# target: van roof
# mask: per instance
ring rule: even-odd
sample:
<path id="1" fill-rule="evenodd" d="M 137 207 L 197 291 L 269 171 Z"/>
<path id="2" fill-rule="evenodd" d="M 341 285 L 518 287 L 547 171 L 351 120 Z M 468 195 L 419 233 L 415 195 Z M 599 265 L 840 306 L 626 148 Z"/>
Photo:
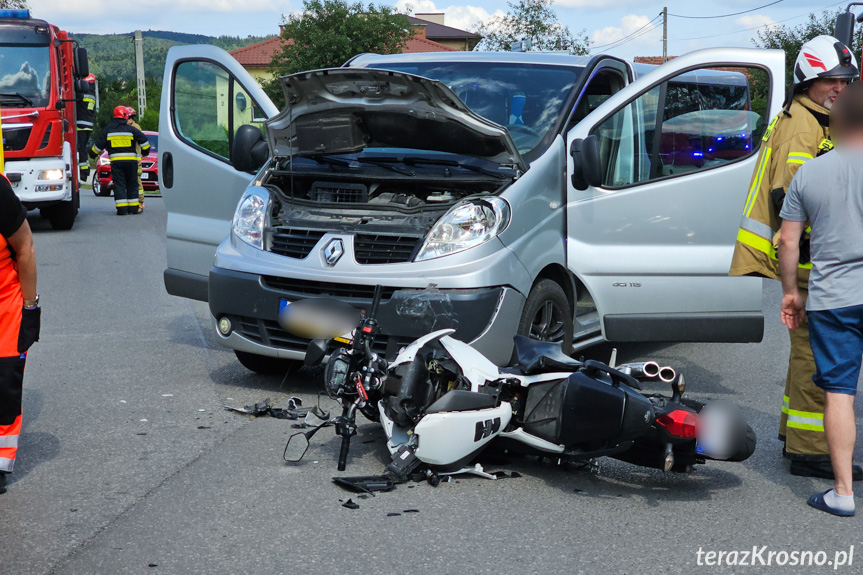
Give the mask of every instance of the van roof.
<path id="1" fill-rule="evenodd" d="M 478 51 L 460 52 L 440 52 L 384 55 L 376 54 L 361 54 L 347 62 L 345 66 L 356 67 L 378 66 L 381 62 L 400 63 L 459 62 L 479 62 L 513 64 L 534 64 L 564 66 L 583 68 L 597 56 L 577 56 L 561 53 L 525 52 L 488 52 Z M 680 75 L 673 81 L 682 82 L 748 86 L 748 80 L 744 73 L 729 70 L 700 70 L 697 75 L 691 72 Z M 627 62 L 634 72 L 636 78 L 646 75 L 660 66 L 655 65 Z"/>

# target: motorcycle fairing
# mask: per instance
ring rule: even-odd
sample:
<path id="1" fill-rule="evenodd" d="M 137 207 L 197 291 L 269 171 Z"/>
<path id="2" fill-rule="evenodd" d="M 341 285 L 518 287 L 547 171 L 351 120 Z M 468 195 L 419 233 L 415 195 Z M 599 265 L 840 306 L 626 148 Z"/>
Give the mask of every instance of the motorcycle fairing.
<path id="1" fill-rule="evenodd" d="M 491 409 L 462 412 L 446 412 L 425 415 L 413 429 L 413 434 L 419 438 L 415 454 L 423 463 L 448 468 L 461 468 L 468 462 L 495 437 L 499 435 L 508 425 L 512 417 L 512 410 L 509 403 L 505 403 Z"/>

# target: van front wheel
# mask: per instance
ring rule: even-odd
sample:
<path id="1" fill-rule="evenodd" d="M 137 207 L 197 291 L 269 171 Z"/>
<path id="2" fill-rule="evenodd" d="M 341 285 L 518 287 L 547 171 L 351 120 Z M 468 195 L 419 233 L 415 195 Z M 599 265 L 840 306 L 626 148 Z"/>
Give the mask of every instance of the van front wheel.
<path id="1" fill-rule="evenodd" d="M 562 342 L 564 352 L 568 353 L 572 350 L 573 332 L 573 323 L 571 307 L 564 291 L 559 284 L 549 279 L 542 279 L 532 288 L 524 305 L 517 334 L 541 341 L 554 342 Z"/>

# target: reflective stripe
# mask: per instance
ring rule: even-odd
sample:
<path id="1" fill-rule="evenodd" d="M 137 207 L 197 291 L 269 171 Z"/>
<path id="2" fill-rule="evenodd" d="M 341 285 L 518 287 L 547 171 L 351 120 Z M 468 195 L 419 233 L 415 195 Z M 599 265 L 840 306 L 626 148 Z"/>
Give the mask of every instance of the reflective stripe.
<path id="1" fill-rule="evenodd" d="M 91 149 L 93 152 L 93 153 L 97 155 L 101 153 L 101 149 L 100 149 L 94 145 Z"/>
<path id="2" fill-rule="evenodd" d="M 783 400 L 782 413 L 788 414 L 788 411 L 790 407 L 790 398 L 787 396 L 783 396 Z"/>
<path id="3" fill-rule="evenodd" d="M 787 416 L 787 426 L 792 428 L 820 432 L 824 432 L 824 414 L 816 412 L 809 412 L 798 410 L 790 409 L 790 398 L 784 395 L 783 402 L 783 406 L 782 410 Z"/>
<path id="4" fill-rule="evenodd" d="M 18 448 L 19 436 L 17 435 L 11 435 L 9 436 L 0 436 L 0 448 Z"/>
<path id="5" fill-rule="evenodd" d="M 824 433 L 825 431 L 823 424 L 801 423 L 793 420 L 792 416 L 790 414 L 786 423 L 786 427 L 792 428 L 811 431 L 819 432 Z"/>
<path id="6" fill-rule="evenodd" d="M 765 133 L 762 139 L 765 143 L 768 140 L 780 117 L 778 114 L 770 123 L 765 131 Z"/>
<path id="7" fill-rule="evenodd" d="M 0 471 L 12 472 L 14 464 L 14 458 L 10 458 L 0 457 Z"/>
<path id="8" fill-rule="evenodd" d="M 125 160 L 138 161 L 141 157 L 134 155 L 127 155 L 130 153 L 126 152 L 125 153 L 109 154 L 109 158 L 112 160 Z"/>
<path id="9" fill-rule="evenodd" d="M 786 163 L 793 164 L 801 164 L 805 163 L 808 159 L 813 159 L 812 155 L 805 153 L 789 153 Z"/>
<path id="10" fill-rule="evenodd" d="M 833 144 L 831 140 L 829 139 L 825 139 L 820 142 L 818 147 L 821 152 L 828 152 L 834 148 Z"/>
<path id="11" fill-rule="evenodd" d="M 110 138 L 115 137 L 130 138 L 130 140 L 133 136 L 132 133 L 123 131 L 124 132 L 113 132 L 107 133 L 106 137 Z"/>
<path id="12" fill-rule="evenodd" d="M 764 173 L 768 164 L 770 156 L 772 152 L 772 148 L 767 148 L 761 163 L 758 168 L 756 177 L 749 194 L 745 208 L 744 215 L 749 216 L 754 206 L 755 201 L 758 195 L 758 191 L 760 187 Z"/>
<path id="13" fill-rule="evenodd" d="M 761 237 L 745 229 L 741 228 L 738 232 L 737 240 L 742 243 L 766 254 L 776 260 L 776 252 L 771 241 Z"/>
<path id="14" fill-rule="evenodd" d="M 775 234 L 774 230 L 770 226 L 752 218 L 744 216 L 741 221 L 740 228 L 748 231 L 772 242 L 772 239 Z"/>
<path id="15" fill-rule="evenodd" d="M 94 122 L 90 122 L 79 120 L 75 123 L 79 128 L 82 127 L 89 127 L 91 130 L 94 124 L 92 123 Z"/>

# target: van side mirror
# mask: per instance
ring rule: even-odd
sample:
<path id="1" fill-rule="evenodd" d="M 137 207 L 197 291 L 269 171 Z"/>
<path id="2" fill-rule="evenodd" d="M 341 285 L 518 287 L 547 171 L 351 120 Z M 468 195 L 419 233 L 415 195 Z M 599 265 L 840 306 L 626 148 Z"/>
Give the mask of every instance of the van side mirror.
<path id="1" fill-rule="evenodd" d="M 594 134 L 584 139 L 577 139 L 572 142 L 570 152 L 573 159 L 573 171 L 571 177 L 571 181 L 574 188 L 580 191 L 586 190 L 590 187 L 599 187 L 602 183 L 602 170 L 598 139 Z"/>
<path id="2" fill-rule="evenodd" d="M 74 61 L 75 73 L 78 78 L 83 78 L 89 75 L 89 67 L 87 49 L 79 47 L 74 51 Z"/>
<path id="3" fill-rule="evenodd" d="M 267 159 L 269 154 L 267 143 L 262 132 L 258 127 L 251 125 L 242 125 L 237 130 L 234 137 L 231 152 L 231 163 L 236 170 L 247 172 L 255 172 L 263 166 Z"/>
<path id="4" fill-rule="evenodd" d="M 839 14 L 836 19 L 835 23 L 833 36 L 838 40 L 850 48 L 852 47 L 855 18 L 853 12 L 847 11 Z"/>

